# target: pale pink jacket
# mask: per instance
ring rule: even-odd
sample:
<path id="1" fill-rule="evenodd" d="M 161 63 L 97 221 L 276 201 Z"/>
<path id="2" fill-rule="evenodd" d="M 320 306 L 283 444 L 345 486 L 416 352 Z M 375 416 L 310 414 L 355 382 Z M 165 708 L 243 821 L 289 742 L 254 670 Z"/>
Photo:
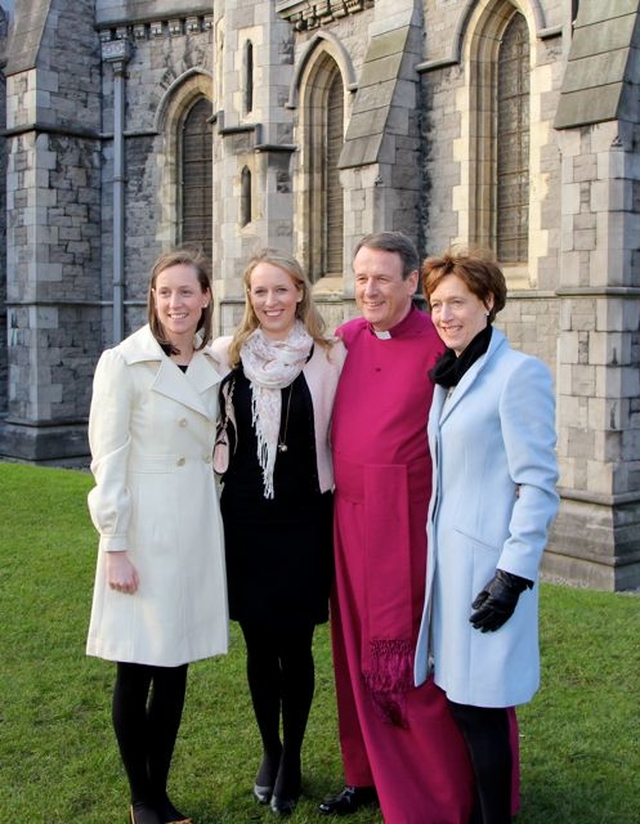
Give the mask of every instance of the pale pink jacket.
<path id="1" fill-rule="evenodd" d="M 346 355 L 346 350 L 342 341 L 336 339 L 330 348 L 315 345 L 312 356 L 302 370 L 311 395 L 313 407 L 317 466 L 319 482 L 321 492 L 325 492 L 333 488 L 333 472 L 329 436 L 333 404 L 338 381 Z M 218 371 L 225 376 L 229 371 L 228 349 L 233 337 L 225 336 L 212 341 L 211 349 L 218 362 Z"/>

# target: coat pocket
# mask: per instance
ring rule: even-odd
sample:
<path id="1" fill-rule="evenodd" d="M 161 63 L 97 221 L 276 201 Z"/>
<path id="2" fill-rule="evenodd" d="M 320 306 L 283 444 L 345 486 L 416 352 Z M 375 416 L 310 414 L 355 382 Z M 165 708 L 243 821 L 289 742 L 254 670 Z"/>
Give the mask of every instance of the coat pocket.
<path id="1" fill-rule="evenodd" d="M 473 600 L 478 593 L 492 578 L 502 551 L 502 546 L 490 543 L 455 526 L 454 531 L 458 541 L 463 542 L 467 548 L 471 563 L 470 570 L 470 584 L 469 597 Z"/>

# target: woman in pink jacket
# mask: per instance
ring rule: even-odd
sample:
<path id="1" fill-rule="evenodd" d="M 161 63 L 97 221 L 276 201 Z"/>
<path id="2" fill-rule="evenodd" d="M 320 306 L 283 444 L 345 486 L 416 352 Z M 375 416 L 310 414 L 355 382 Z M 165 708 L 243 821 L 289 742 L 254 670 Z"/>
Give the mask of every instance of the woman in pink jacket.
<path id="1" fill-rule="evenodd" d="M 281 816 L 293 811 L 301 788 L 301 749 L 314 689 L 313 636 L 315 625 L 328 620 L 328 599 L 332 573 L 332 497 L 333 477 L 328 434 L 335 390 L 345 354 L 342 343 L 323 334 L 324 323 L 312 302 L 310 284 L 296 260 L 275 250 L 264 250 L 251 260 L 244 274 L 246 300 L 244 317 L 233 338 L 223 338 L 213 343 L 223 371 L 230 370 L 222 386 L 228 413 L 233 412 L 232 459 L 223 477 L 221 504 L 225 531 L 230 617 L 240 623 L 247 649 L 247 674 L 255 715 L 262 739 L 263 755 L 253 788 L 255 798 Z"/>

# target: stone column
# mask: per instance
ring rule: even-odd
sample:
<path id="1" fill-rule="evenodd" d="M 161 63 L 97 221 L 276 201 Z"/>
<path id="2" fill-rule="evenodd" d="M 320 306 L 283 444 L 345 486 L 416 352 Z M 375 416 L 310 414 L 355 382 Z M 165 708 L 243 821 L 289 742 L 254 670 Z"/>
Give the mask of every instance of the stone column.
<path id="1" fill-rule="evenodd" d="M 85 432 L 94 365 L 102 345 L 100 290 L 100 71 L 99 46 L 93 23 L 94 2 L 78 0 L 71 11 L 55 9 L 45 2 L 36 2 L 31 15 L 18 15 L 7 61 L 7 305 L 9 378 L 6 419 L 0 428 L 0 454 L 33 461 L 60 463 L 88 455 Z"/>
<path id="2" fill-rule="evenodd" d="M 558 422 L 562 504 L 545 562 L 546 572 L 603 589 L 621 589 L 640 586 L 640 287 L 638 250 L 640 246 L 640 215 L 637 201 L 640 184 L 640 165 L 634 149 L 638 139 L 638 126 L 612 122 L 560 132 L 563 186 L 561 267 L 558 294 L 561 303 L 557 378 Z"/>
<path id="3" fill-rule="evenodd" d="M 288 97 L 292 74 L 293 48 L 291 26 L 276 14 L 272 0 L 227 0 L 214 6 L 215 100 L 213 195 L 214 259 L 218 262 L 214 290 L 221 309 L 220 331 L 228 332 L 234 329 L 241 315 L 244 301 L 241 276 L 251 254 L 264 245 L 292 251 L 293 201 L 291 174 L 293 115 L 284 105 Z M 250 216 L 241 215 L 243 180 L 250 180 Z M 249 48 L 253 59 L 246 60 Z M 247 91 L 248 82 L 252 88 L 251 96 Z"/>

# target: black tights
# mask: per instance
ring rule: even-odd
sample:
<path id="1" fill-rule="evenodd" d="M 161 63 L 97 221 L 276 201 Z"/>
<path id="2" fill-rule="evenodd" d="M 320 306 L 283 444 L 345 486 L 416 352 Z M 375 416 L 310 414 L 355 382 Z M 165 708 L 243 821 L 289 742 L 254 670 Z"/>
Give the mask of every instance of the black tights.
<path id="1" fill-rule="evenodd" d="M 130 663 L 118 662 L 112 709 L 113 725 L 130 787 L 132 805 L 138 802 L 155 805 L 163 821 L 171 821 L 182 817 L 168 799 L 166 789 L 169 770 L 184 705 L 188 665 L 173 667 L 161 667 Z"/>
<path id="2" fill-rule="evenodd" d="M 487 708 L 464 705 L 448 701 L 451 712 L 459 727 L 467 745 L 475 780 L 474 805 L 471 824 L 510 824 L 511 820 L 512 751 L 510 738 L 508 709 L 504 708 Z"/>
<path id="3" fill-rule="evenodd" d="M 265 787 L 272 787 L 275 795 L 287 798 L 299 795 L 301 776 L 301 749 L 314 691 L 314 664 L 312 652 L 313 624 L 284 629 L 264 628 L 258 624 L 241 622 L 247 650 L 247 676 L 254 710 L 263 745 L 263 760 L 256 778 L 256 784 Z M 280 719 L 282 715 L 282 741 L 280 737 Z"/>

